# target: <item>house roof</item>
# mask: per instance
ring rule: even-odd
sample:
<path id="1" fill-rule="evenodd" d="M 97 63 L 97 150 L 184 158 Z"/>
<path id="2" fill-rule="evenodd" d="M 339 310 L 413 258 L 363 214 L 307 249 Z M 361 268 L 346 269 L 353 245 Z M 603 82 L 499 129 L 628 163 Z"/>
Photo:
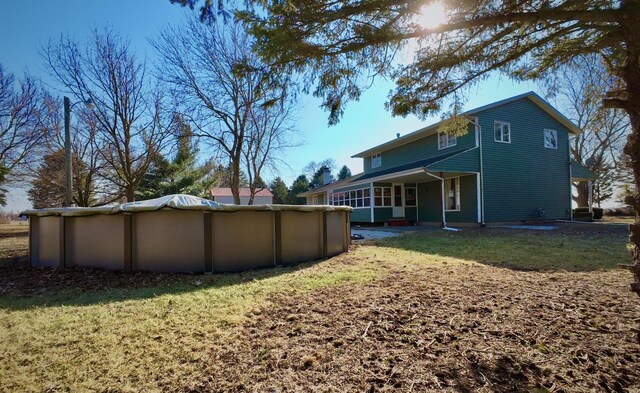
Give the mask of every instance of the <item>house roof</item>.
<path id="1" fill-rule="evenodd" d="M 213 197 L 232 197 L 233 195 L 230 188 L 218 187 L 220 188 L 214 188 L 210 190 L 210 195 Z M 256 192 L 255 196 L 260 197 L 274 197 L 270 190 L 266 189 L 260 189 Z M 246 187 L 240 187 L 239 190 L 240 197 L 250 197 L 251 193 L 250 188 Z"/>
<path id="2" fill-rule="evenodd" d="M 341 181 L 332 183 L 328 185 L 298 194 L 301 197 L 316 195 L 332 189 L 349 186 L 351 184 L 356 185 L 365 180 L 373 179 L 390 174 L 404 172 L 422 168 L 426 169 L 429 166 L 441 162 L 458 155 L 477 148 L 475 147 L 471 147 L 473 148 L 461 149 L 444 154 L 438 156 L 420 160 L 405 164 L 365 174 L 362 173 L 345 179 Z"/>
<path id="3" fill-rule="evenodd" d="M 357 180 L 364 180 L 399 172 L 407 171 L 412 169 L 425 168 L 435 163 L 440 162 L 457 155 L 466 152 L 475 148 L 462 149 L 438 156 L 420 160 L 378 171 L 369 173 L 368 173 Z"/>
<path id="4" fill-rule="evenodd" d="M 359 180 L 363 173 L 360 173 L 341 180 L 335 181 L 326 185 L 298 194 L 296 195 L 299 197 L 304 197 L 318 194 L 331 189 L 342 186 L 345 186 L 357 180 Z"/>
<path id="5" fill-rule="evenodd" d="M 473 109 L 462 113 L 463 116 L 469 116 L 525 98 L 528 98 L 556 120 L 568 128 L 571 133 L 578 134 L 582 132 L 578 127 L 539 95 L 532 91 L 515 96 Z M 435 133 L 442 122 L 441 121 L 412 132 L 400 137 L 376 146 L 356 154 L 351 158 L 362 158 L 406 144 L 413 142 Z"/>

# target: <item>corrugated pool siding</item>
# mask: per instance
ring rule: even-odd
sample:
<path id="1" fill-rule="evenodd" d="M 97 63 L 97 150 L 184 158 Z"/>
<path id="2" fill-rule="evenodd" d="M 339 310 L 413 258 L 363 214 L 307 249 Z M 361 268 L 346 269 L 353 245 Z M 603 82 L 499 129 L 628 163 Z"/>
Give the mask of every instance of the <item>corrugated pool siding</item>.
<path id="1" fill-rule="evenodd" d="M 568 154 L 568 129 L 554 119 L 527 98 L 481 112 L 478 116 L 483 133 L 484 183 L 485 197 L 485 222 L 492 222 L 526 220 L 535 219 L 538 208 L 544 209 L 548 219 L 561 219 L 569 217 L 570 201 Z M 494 121 L 502 121 L 510 123 L 511 143 L 494 142 Z M 544 149 L 544 129 L 553 129 L 557 131 L 558 139 L 558 149 Z"/>
<path id="2" fill-rule="evenodd" d="M 475 147 L 475 136 L 474 127 L 470 126 L 468 134 L 457 137 L 457 142 L 456 146 L 438 150 L 438 138 L 437 133 L 407 144 L 385 151 L 381 152 L 381 166 L 376 168 L 371 168 L 371 158 L 370 156 L 363 159 L 363 163 L 364 173 L 371 173 L 420 160 L 445 154 L 452 151 Z"/>
<path id="3" fill-rule="evenodd" d="M 446 212 L 446 218 L 448 222 L 458 222 L 473 223 L 477 222 L 477 194 L 476 175 L 460 176 L 460 211 L 450 211 Z M 418 222 L 440 222 L 441 218 L 440 203 L 441 185 L 440 180 L 418 184 Z"/>

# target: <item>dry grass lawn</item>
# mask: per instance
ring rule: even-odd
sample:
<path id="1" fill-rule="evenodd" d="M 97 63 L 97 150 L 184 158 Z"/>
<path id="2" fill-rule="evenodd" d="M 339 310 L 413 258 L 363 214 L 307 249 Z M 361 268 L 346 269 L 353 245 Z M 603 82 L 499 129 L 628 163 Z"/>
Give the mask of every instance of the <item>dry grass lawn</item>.
<path id="1" fill-rule="evenodd" d="M 556 231 L 545 232 L 498 229 L 471 229 L 458 233 L 428 232 L 356 246 L 350 253 L 317 263 L 237 274 L 202 276 L 138 273 L 130 275 L 96 270 L 51 271 L 24 267 L 25 231 L 4 230 L 0 236 L 0 369 L 0 391 L 470 391 L 533 391 L 537 392 L 628 391 L 640 390 L 640 351 L 635 333 L 640 319 L 640 301 L 626 289 L 631 275 L 614 267 L 627 261 L 624 226 L 567 225 Z"/>

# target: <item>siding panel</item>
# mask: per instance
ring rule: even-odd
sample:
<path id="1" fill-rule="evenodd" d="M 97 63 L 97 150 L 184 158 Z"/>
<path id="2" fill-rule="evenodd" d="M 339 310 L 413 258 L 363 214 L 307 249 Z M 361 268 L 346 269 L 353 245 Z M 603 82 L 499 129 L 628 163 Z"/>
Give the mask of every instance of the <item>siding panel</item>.
<path id="1" fill-rule="evenodd" d="M 446 154 L 452 151 L 475 147 L 475 127 L 470 126 L 469 131 L 466 135 L 457 137 L 457 145 L 446 149 L 438 150 L 437 133 L 405 145 L 400 146 L 381 153 L 381 166 L 377 168 L 371 168 L 371 156 L 363 159 L 364 174 L 372 173 L 404 164 Z"/>
<path id="2" fill-rule="evenodd" d="M 508 104 L 481 112 L 477 115 L 483 131 L 484 181 L 486 222 L 514 221 L 535 219 L 537 208 L 545 209 L 547 219 L 563 219 L 569 217 L 570 201 L 568 154 L 568 129 L 562 125 L 526 97 Z M 497 120 L 511 123 L 511 144 L 494 142 L 494 123 Z M 558 130 L 558 149 L 544 149 L 544 128 Z"/>

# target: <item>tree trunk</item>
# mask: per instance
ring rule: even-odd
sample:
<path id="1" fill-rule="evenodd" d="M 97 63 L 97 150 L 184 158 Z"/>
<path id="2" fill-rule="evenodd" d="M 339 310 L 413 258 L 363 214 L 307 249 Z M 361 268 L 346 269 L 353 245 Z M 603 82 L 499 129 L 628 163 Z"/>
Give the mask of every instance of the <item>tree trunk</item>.
<path id="1" fill-rule="evenodd" d="M 135 197 L 134 188 L 133 186 L 127 186 L 126 189 L 126 194 L 127 202 L 133 202 L 135 201 Z"/>
<path id="2" fill-rule="evenodd" d="M 631 253 L 633 260 L 633 266 L 634 282 L 631 289 L 640 295 L 640 217 L 637 212 L 640 212 L 640 195 L 638 190 L 640 183 L 640 106 L 634 105 L 633 109 L 628 111 L 631 120 L 632 130 L 625 147 L 625 153 L 629 155 L 630 159 L 630 163 L 633 173 L 635 187 L 630 194 L 626 197 L 625 202 L 633 207 L 636 214 L 634 223 L 629 225 L 630 233 L 629 239 L 632 244 Z"/>
<path id="3" fill-rule="evenodd" d="M 232 161 L 231 179 L 230 184 L 235 206 L 236 205 L 240 205 L 241 201 L 239 193 L 240 183 L 240 159 L 235 157 Z"/>
<path id="4" fill-rule="evenodd" d="M 577 191 L 577 195 L 573 196 L 573 201 L 577 203 L 577 207 L 588 207 L 588 199 L 589 194 L 588 189 L 588 182 L 578 182 L 573 184 Z"/>

